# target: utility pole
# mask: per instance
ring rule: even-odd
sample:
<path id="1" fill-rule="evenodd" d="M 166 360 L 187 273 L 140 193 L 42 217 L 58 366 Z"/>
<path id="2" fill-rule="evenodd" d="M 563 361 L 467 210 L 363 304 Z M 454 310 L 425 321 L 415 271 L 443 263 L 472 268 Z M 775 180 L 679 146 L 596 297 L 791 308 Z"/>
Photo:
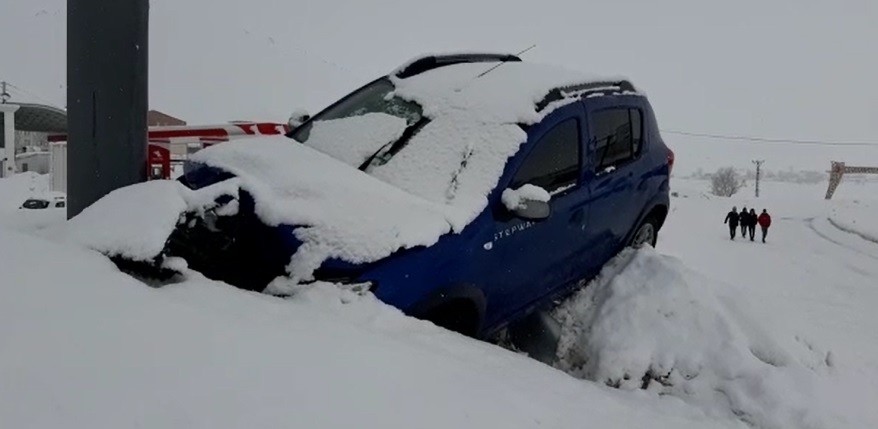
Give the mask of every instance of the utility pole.
<path id="1" fill-rule="evenodd" d="M 2 81 L 1 83 L 0 81 L 0 104 L 6 104 L 9 99 L 12 96 L 8 93 L 7 88 L 7 83 L 6 81 Z"/>
<path id="2" fill-rule="evenodd" d="M 762 164 L 766 161 L 763 160 L 753 160 L 752 163 L 756 165 L 756 180 L 755 193 L 755 197 L 758 198 L 760 194 L 760 188 L 761 168 Z"/>
<path id="3" fill-rule="evenodd" d="M 68 138 L 68 218 L 73 217 L 112 190 L 146 180 L 147 138 L 148 0 L 109 1 L 105 0 L 67 0 L 67 70 Z"/>

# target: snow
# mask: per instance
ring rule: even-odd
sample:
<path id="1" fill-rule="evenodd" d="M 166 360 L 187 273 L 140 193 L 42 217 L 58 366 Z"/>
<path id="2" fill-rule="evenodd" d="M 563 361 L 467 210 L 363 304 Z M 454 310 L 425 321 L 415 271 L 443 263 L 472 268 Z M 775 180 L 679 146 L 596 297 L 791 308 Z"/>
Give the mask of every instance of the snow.
<path id="1" fill-rule="evenodd" d="M 396 75 L 405 70 L 417 61 L 430 57 L 449 56 L 480 55 L 509 56 L 517 56 L 510 52 L 489 52 L 474 50 L 457 50 L 455 51 L 446 51 L 424 52 L 404 62 L 389 73 L 389 75 Z M 497 64 L 499 62 L 485 62 L 486 68 Z"/>
<path id="2" fill-rule="evenodd" d="M 179 217 L 188 207 L 182 195 L 184 190 L 178 181 L 151 181 L 142 184 L 115 190 L 89 207 L 56 232 L 60 236 L 88 248 L 97 249 L 109 256 L 121 255 L 137 261 L 150 261 L 163 250 L 166 240 L 175 226 Z M 107 213 L 117 214 L 112 216 Z"/>
<path id="3" fill-rule="evenodd" d="M 310 136 L 305 144 L 357 168 L 373 154 L 387 144 L 397 140 L 405 131 L 407 123 L 405 119 L 385 113 L 373 113 L 331 120 L 315 121 L 310 132 Z"/>
<path id="4" fill-rule="evenodd" d="M 872 406 L 878 399 L 878 335 L 874 328 L 878 323 L 874 310 L 878 297 L 875 281 L 878 276 L 878 245 L 840 230 L 827 221 L 833 212 L 876 202 L 875 185 L 851 186 L 843 184 L 831 201 L 823 200 L 827 184 L 804 185 L 770 182 L 762 183 L 760 199 L 753 198 L 753 187 L 748 187 L 730 199 L 700 196 L 708 182 L 676 179 L 671 186 L 682 197 L 673 199 L 667 224 L 660 234 L 658 246 L 661 252 L 684 261 L 686 266 L 714 279 L 721 279 L 726 290 L 742 300 L 752 323 L 757 324 L 781 350 L 785 350 L 796 359 L 782 373 L 766 378 L 766 392 L 784 378 L 792 378 L 783 393 L 790 397 L 778 406 L 792 411 L 797 402 L 815 409 L 810 415 L 822 415 L 824 424 L 815 427 L 877 427 L 878 413 Z M 723 218 L 732 205 L 767 208 L 773 219 L 767 243 L 729 240 Z M 795 393 L 805 391 L 808 385 L 820 386 L 814 400 L 801 402 Z M 807 367 L 816 375 L 792 377 L 790 368 Z M 874 228 L 878 224 L 875 217 L 858 218 L 861 228 Z M 802 427 L 794 419 L 775 427 Z"/>
<path id="5" fill-rule="evenodd" d="M 24 172 L 2 180 L 5 186 L 0 186 L 0 225 L 15 229 L 35 231 L 57 223 L 66 219 L 66 209 L 56 208 L 52 205 L 45 209 L 28 210 L 19 208 L 28 198 L 39 198 L 51 201 L 56 197 L 64 196 L 64 193 L 50 191 L 50 180 L 48 175 L 42 175 L 32 172 Z"/>
<path id="6" fill-rule="evenodd" d="M 156 181 L 132 186 L 113 192 L 79 215 L 57 233 L 75 242 L 108 255 L 121 255 L 133 260 L 151 260 L 159 254 L 181 215 L 187 211 L 201 212 L 215 206 L 214 199 L 223 194 L 238 196 L 239 188 L 250 193 L 256 202 L 255 212 L 268 225 L 284 224 L 302 226 L 295 232 L 302 245 L 293 256 L 288 267 L 289 275 L 297 281 L 307 281 L 324 260 L 332 258 L 358 263 L 374 261 L 403 248 L 432 245 L 442 234 L 460 231 L 474 216 L 472 211 L 449 205 L 430 202 L 387 184 L 329 156 L 282 136 L 248 139 L 212 146 L 193 155 L 192 161 L 224 169 L 236 175 L 236 179 L 193 192 L 174 181 Z M 139 208 L 132 214 L 131 206 Z"/>
<path id="7" fill-rule="evenodd" d="M 244 291 L 188 273 L 186 280 L 157 290 L 120 273 L 104 257 L 70 245 L 59 244 L 1 229 L 0 254 L 5 285 L 0 292 L 0 428 L 92 427 L 231 428 L 235 427 L 400 428 L 573 427 L 593 420 L 608 428 L 641 427 L 691 428 L 736 426 L 728 422 L 714 422 L 675 399 L 621 394 L 601 386 L 581 382 L 524 357 L 406 317 L 369 296 L 361 296 L 322 284 L 286 300 Z"/>
<path id="8" fill-rule="evenodd" d="M 501 196 L 501 200 L 507 210 L 512 211 L 522 208 L 525 201 L 532 201 L 549 202 L 551 195 L 543 188 L 530 184 L 526 184 L 515 190 L 510 189 L 504 190 Z"/>
<path id="9" fill-rule="evenodd" d="M 579 377 L 628 390 L 645 389 L 656 394 L 676 396 L 714 416 L 739 419 L 754 427 L 843 427 L 844 416 L 833 416 L 820 406 L 824 394 L 821 376 L 832 371 L 830 353 L 814 356 L 808 363 L 799 362 L 754 322 L 746 297 L 737 295 L 730 285 L 716 281 L 688 268 L 680 260 L 660 255 L 649 248 L 634 254 L 626 253 L 604 268 L 600 279 L 556 310 L 559 319 L 565 321 L 561 349 L 561 368 Z"/>
<path id="10" fill-rule="evenodd" d="M 336 258 L 355 263 L 374 261 L 401 248 L 433 244 L 442 234 L 462 229 L 469 214 L 454 207 L 432 203 L 389 185 L 328 156 L 281 136 L 218 145 L 198 152 L 192 160 L 225 169 L 237 175 L 241 182 L 241 188 L 252 194 L 256 203 L 256 214 L 266 223 L 272 225 L 285 224 L 306 226 L 296 230 L 297 238 L 304 243 L 290 261 L 289 272 L 295 280 L 308 280 L 315 269 L 327 258 Z"/>
<path id="11" fill-rule="evenodd" d="M 0 289 L 0 419 L 0 427 L 274 427 L 294 424 L 310 427 L 570 427 L 597 422 L 604 428 L 655 427 L 861 428 L 878 426 L 878 341 L 874 306 L 878 299 L 878 245 L 835 227 L 828 219 L 847 217 L 865 232 L 878 225 L 870 212 L 876 203 L 874 186 L 842 186 L 833 201 L 822 200 L 825 186 L 764 182 L 762 199 L 753 199 L 749 187 L 731 199 L 706 196 L 707 182 L 674 179 L 672 212 L 659 238 L 659 249 L 620 255 L 594 282 L 567 302 L 556 314 L 566 322 L 558 367 L 574 377 L 495 346 L 461 337 L 404 316 L 371 297 L 326 284 L 305 287 L 289 279 L 276 282 L 298 292 L 287 300 L 245 292 L 185 270 L 182 281 L 156 290 L 122 274 L 105 258 L 43 228 L 39 237 L 0 227 L 0 265 L 4 287 Z M 768 244 L 728 240 L 722 219 L 730 205 L 766 208 L 775 216 Z M 230 189 L 215 189 L 203 195 L 181 193 L 172 182 L 151 182 L 129 191 L 168 196 L 167 206 L 206 205 L 209 197 Z M 144 199 L 158 195 L 111 194 L 100 210 L 126 210 L 135 226 Z M 233 144 L 214 160 L 258 165 L 274 150 L 243 156 Z M 30 180 L 0 179 L 0 194 L 28 194 Z M 313 153 L 301 161 L 318 169 L 342 163 Z M 175 210 L 150 214 L 169 219 Z M 314 152 L 294 144 L 295 154 Z M 380 182 L 356 171 L 359 180 Z M 123 225 L 105 224 L 107 234 Z M 97 235 L 101 223 L 86 228 Z"/>
<path id="12" fill-rule="evenodd" d="M 193 192 L 176 181 L 164 180 L 151 181 L 115 190 L 87 208 L 68 222 L 48 228 L 44 234 L 100 252 L 108 256 L 122 256 L 134 261 L 152 261 L 159 255 L 182 214 L 187 211 L 202 211 L 216 207 L 215 199 L 221 195 L 235 193 L 239 180 L 233 179 Z"/>
<path id="13" fill-rule="evenodd" d="M 7 213 L 18 209 L 25 200 L 31 197 L 37 197 L 46 195 L 49 191 L 49 177 L 32 172 L 27 172 L 14 175 L 8 178 L 4 179 L 4 186 L 0 187 L 0 210 Z"/>
<path id="14" fill-rule="evenodd" d="M 443 67 L 405 79 L 393 78 L 396 89 L 396 95 L 404 99 L 418 102 L 424 109 L 425 116 L 435 118 L 465 111 L 483 121 L 514 126 L 519 123 L 530 124 L 538 122 L 543 116 L 535 110 L 535 105 L 545 97 L 549 91 L 555 88 L 584 83 L 623 80 L 619 77 L 604 77 L 571 70 L 556 66 L 525 62 L 508 62 L 481 77 L 476 77 L 498 63 L 465 63 Z"/>
<path id="15" fill-rule="evenodd" d="M 553 66 L 520 62 L 508 62 L 481 77 L 475 77 L 499 63 L 468 63 L 446 66 L 405 79 L 391 78 L 396 88 L 394 95 L 403 99 L 417 102 L 431 121 L 415 135 L 403 150 L 386 164 L 369 171 L 376 177 L 429 200 L 461 207 L 469 214 L 461 222 L 467 224 L 486 207 L 487 196 L 495 187 L 508 159 L 517 153 L 528 137 L 519 124 L 533 124 L 549 112 L 536 112 L 535 106 L 553 88 L 588 82 L 613 80 Z"/>
<path id="16" fill-rule="evenodd" d="M 526 134 L 519 127 L 481 122 L 475 117 L 460 114 L 438 117 L 425 126 L 409 143 L 405 148 L 384 165 L 372 169 L 371 175 L 434 202 L 458 207 L 466 215 L 458 220 L 459 226 L 465 226 L 487 206 L 487 196 L 497 184 L 509 157 L 515 154 L 526 139 Z"/>
<path id="17" fill-rule="evenodd" d="M 864 201 L 854 200 L 853 204 L 839 207 L 834 207 L 830 214 L 829 219 L 833 224 L 836 227 L 850 233 L 855 234 L 869 241 L 878 243 L 878 203 L 871 201 Z"/>

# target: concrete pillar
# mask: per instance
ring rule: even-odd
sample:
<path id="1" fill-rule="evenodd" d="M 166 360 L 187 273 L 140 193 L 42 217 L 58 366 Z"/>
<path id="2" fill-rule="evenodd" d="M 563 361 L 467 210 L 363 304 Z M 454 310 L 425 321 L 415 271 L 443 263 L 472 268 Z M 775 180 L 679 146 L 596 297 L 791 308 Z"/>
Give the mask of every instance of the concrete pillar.
<path id="1" fill-rule="evenodd" d="M 0 177 L 8 177 L 14 174 L 16 169 L 15 156 L 15 120 L 14 122 L 15 113 L 20 107 L 14 104 L 5 104 L 0 104 L 0 113 L 3 117 L 3 128 L 2 132 L 3 152 L 0 156 L 0 159 L 4 160 L 2 164 L 2 171 L 0 171 Z"/>
<path id="2" fill-rule="evenodd" d="M 108 1 L 104 0 L 67 0 L 67 72 L 68 138 L 68 217 L 72 217 L 111 191 L 146 180 L 147 140 L 147 53 L 149 0 Z"/>

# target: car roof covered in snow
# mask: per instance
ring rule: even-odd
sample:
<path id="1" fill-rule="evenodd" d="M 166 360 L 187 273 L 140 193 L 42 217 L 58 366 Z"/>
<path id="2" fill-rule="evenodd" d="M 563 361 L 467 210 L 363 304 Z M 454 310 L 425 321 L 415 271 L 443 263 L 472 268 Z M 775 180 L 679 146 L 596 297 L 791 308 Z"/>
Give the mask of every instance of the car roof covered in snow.
<path id="1" fill-rule="evenodd" d="M 487 119 L 526 124 L 538 122 L 548 112 L 539 113 L 555 102 L 571 101 L 589 92 L 637 93 L 635 87 L 624 77 L 594 75 L 553 65 L 525 62 L 512 54 L 470 53 L 418 56 L 394 70 L 389 76 L 397 87 L 396 96 L 417 102 L 424 107 L 426 116 L 433 117 L 452 111 L 464 111 L 477 114 Z"/>

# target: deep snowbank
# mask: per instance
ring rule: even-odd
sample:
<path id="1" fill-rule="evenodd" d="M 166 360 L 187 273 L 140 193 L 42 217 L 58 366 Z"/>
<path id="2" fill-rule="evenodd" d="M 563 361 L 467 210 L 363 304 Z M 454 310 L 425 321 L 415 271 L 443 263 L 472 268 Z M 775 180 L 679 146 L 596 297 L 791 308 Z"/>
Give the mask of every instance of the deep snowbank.
<path id="1" fill-rule="evenodd" d="M 94 427 L 227 428 L 308 427 L 417 428 L 564 428 L 595 425 L 607 428 L 650 427 L 672 428 L 737 427 L 729 422 L 711 420 L 675 399 L 630 395 L 580 381 L 521 356 L 435 328 L 427 323 L 408 318 L 368 296 L 363 297 L 328 286 L 307 290 L 287 300 L 246 292 L 195 276 L 182 283 L 154 290 L 120 273 L 105 257 L 76 247 L 60 245 L 7 230 L 0 230 L 0 270 L 3 274 L 0 290 L 0 428 Z"/>
<path id="2" fill-rule="evenodd" d="M 845 419 L 830 414 L 820 403 L 821 375 L 831 370 L 832 354 L 825 355 L 823 361 L 811 368 L 805 366 L 766 333 L 746 310 L 746 305 L 722 284 L 688 269 L 679 260 L 659 255 L 652 248 L 622 254 L 602 271 L 601 277 L 558 309 L 555 316 L 565 323 L 560 348 L 560 368 L 579 377 L 627 390 L 645 389 L 659 394 L 676 396 L 714 416 L 738 419 L 752 426 L 763 428 L 837 428 L 845 425 Z"/>

